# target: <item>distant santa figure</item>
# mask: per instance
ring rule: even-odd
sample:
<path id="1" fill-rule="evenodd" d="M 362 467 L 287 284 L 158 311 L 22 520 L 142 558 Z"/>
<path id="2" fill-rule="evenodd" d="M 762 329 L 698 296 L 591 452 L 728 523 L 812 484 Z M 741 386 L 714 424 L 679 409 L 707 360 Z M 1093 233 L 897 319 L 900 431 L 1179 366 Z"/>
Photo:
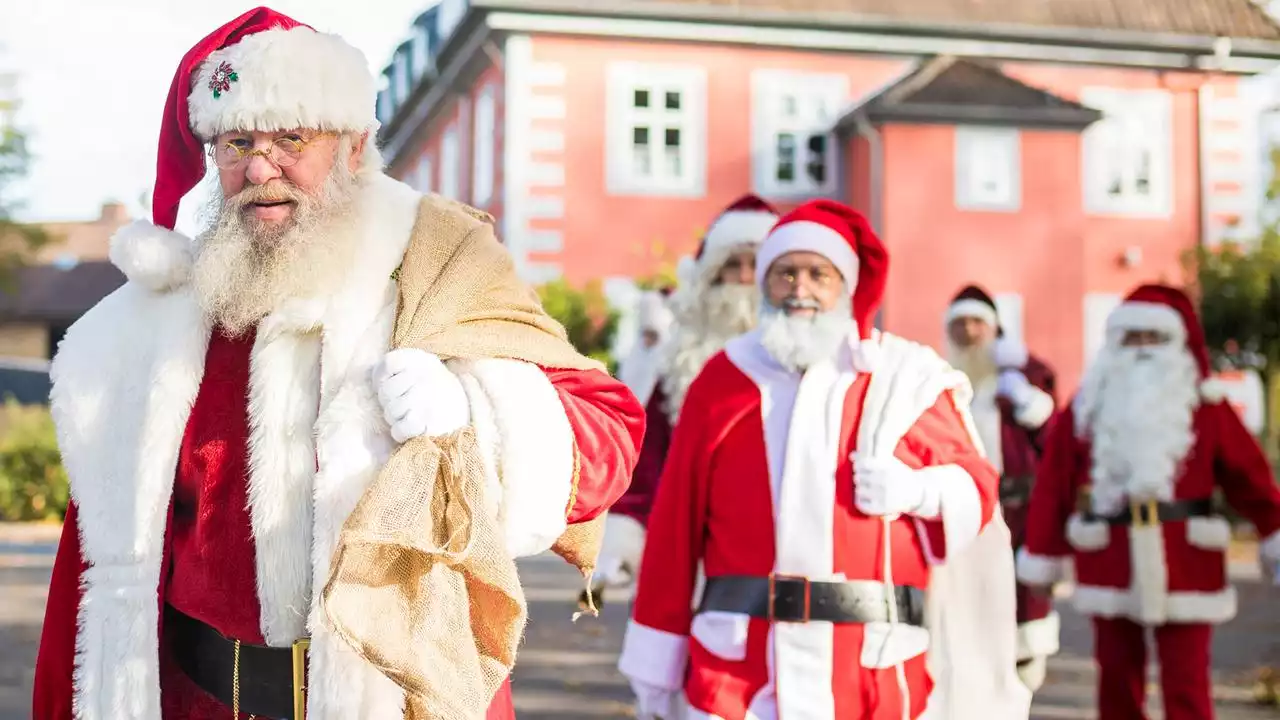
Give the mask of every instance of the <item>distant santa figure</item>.
<path id="1" fill-rule="evenodd" d="M 1023 583 L 1045 586 L 1062 578 L 1067 561 L 1075 560 L 1075 606 L 1094 621 L 1100 720 L 1130 720 L 1144 717 L 1148 629 L 1153 629 L 1167 720 L 1204 720 L 1212 717 L 1210 645 L 1213 625 L 1231 619 L 1236 613 L 1236 592 L 1227 582 L 1226 557 L 1232 528 L 1214 505 L 1218 490 L 1229 505 L 1258 528 L 1264 570 L 1271 573 L 1280 561 L 1280 495 L 1262 449 L 1208 377 L 1209 361 L 1201 325 L 1186 294 L 1169 286 L 1145 285 L 1134 290 L 1108 318 L 1105 345 L 1088 371 L 1072 404 L 1052 422 L 1029 508 L 1026 542 L 1018 557 L 1018 574 Z"/>
<path id="2" fill-rule="evenodd" d="M 612 508 L 606 520 L 606 533 L 592 589 L 596 606 L 603 603 L 605 586 L 624 586 L 636 579 L 645 538 L 645 527 L 670 445 L 673 430 L 688 388 L 710 357 L 721 350 L 729 339 L 753 328 L 757 322 L 760 292 L 755 283 L 755 254 L 762 240 L 777 221 L 778 215 L 768 203 L 753 194 L 735 200 L 716 218 L 700 244 L 695 256 L 681 263 L 679 287 L 671 297 L 661 302 L 649 296 L 641 310 L 663 324 L 667 312 L 673 315 L 665 342 L 645 352 L 635 368 L 620 369 L 620 375 L 646 407 L 647 425 L 640 457 L 627 492 Z M 586 605 L 585 590 L 579 604 Z"/>
<path id="3" fill-rule="evenodd" d="M 1001 473 L 1000 498 L 1003 514 L 1011 530 L 1014 552 L 1024 543 L 1026 509 L 1041 449 L 1041 432 L 1056 410 L 1056 378 L 1048 364 L 1030 354 L 1024 344 L 1009 337 L 1000 323 L 994 299 L 980 286 L 970 285 L 960 290 L 947 309 L 947 346 L 949 363 L 966 374 L 974 390 L 970 410 L 989 460 Z M 1048 595 L 1020 585 L 1018 591 L 1019 654 L 1017 671 L 1029 688 L 1036 691 L 1045 680 L 1047 658 L 1059 651 L 1060 620 Z"/>

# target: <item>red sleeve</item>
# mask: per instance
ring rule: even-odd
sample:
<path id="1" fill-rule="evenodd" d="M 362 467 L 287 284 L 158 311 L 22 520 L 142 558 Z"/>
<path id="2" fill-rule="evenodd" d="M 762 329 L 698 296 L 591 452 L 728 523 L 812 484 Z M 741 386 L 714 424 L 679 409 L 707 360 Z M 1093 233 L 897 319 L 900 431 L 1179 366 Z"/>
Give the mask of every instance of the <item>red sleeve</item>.
<path id="1" fill-rule="evenodd" d="M 981 456 L 951 393 L 946 391 L 916 422 L 900 443 L 897 453 L 900 460 L 916 469 L 947 467 L 947 474 L 938 476 L 948 485 L 943 491 L 943 517 L 924 522 L 930 549 L 937 559 L 946 557 L 946 536 L 953 534 L 946 531 L 945 524 L 951 509 L 974 517 L 965 518 L 974 528 L 974 538 L 989 523 L 998 505 L 998 474 L 993 466 Z"/>
<path id="2" fill-rule="evenodd" d="M 1087 448 L 1076 436 L 1074 413 L 1069 405 L 1051 421 L 1045 432 L 1045 450 L 1038 466 L 1027 509 L 1026 536 L 1025 548 L 1029 554 L 1049 558 L 1062 558 L 1073 554 L 1066 536 L 1067 523 L 1076 506 L 1077 482 L 1088 460 Z"/>
<path id="3" fill-rule="evenodd" d="M 557 391 L 573 431 L 577 456 L 575 460 L 576 472 L 567 521 L 575 523 L 591 520 L 609 508 L 626 490 L 637 460 L 645 429 L 644 411 L 631 391 L 621 382 L 600 371 L 543 369 Z"/>
<path id="4" fill-rule="evenodd" d="M 33 706 L 33 719 L 38 720 L 72 720 L 73 677 L 78 613 L 81 592 L 81 575 L 85 566 L 81 556 L 77 520 L 77 509 L 73 503 L 68 509 L 53 569 L 35 672 Z"/>
<path id="5" fill-rule="evenodd" d="M 1276 484 L 1268 462 L 1260 445 L 1244 426 L 1237 412 L 1226 403 L 1219 403 L 1209 407 L 1213 420 L 1208 425 L 1214 428 L 1217 438 L 1215 445 L 1214 464 L 1216 479 L 1231 507 L 1254 524 L 1260 538 L 1265 539 L 1280 531 L 1280 488 Z"/>

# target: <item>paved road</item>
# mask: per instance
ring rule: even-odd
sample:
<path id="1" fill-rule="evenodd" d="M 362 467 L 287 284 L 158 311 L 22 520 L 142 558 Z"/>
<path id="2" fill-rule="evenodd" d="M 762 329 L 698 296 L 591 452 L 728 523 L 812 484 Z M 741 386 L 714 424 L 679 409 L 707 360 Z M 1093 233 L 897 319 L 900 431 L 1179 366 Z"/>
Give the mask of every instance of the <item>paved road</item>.
<path id="1" fill-rule="evenodd" d="M 632 717 L 629 704 L 630 693 L 614 667 L 626 619 L 625 596 L 611 597 L 599 619 L 570 620 L 578 585 L 576 573 L 556 557 L 538 557 L 523 562 L 521 570 L 530 602 L 531 620 L 515 677 L 516 705 L 520 720 L 579 720 Z M 52 533 L 25 529 L 18 538 L 13 528 L 0 527 L 0 720 L 27 720 L 30 716 L 30 682 L 52 553 Z M 1248 682 L 1257 658 L 1280 641 L 1280 614 L 1274 610 L 1276 600 L 1244 563 L 1235 570 L 1241 594 L 1241 617 L 1218 632 L 1215 650 L 1215 690 L 1220 720 L 1280 720 L 1280 711 L 1260 709 L 1249 704 Z M 1090 653 L 1091 637 L 1087 623 L 1063 604 L 1065 652 L 1051 663 L 1048 684 L 1037 697 L 1033 720 L 1093 719 L 1094 674 Z"/>

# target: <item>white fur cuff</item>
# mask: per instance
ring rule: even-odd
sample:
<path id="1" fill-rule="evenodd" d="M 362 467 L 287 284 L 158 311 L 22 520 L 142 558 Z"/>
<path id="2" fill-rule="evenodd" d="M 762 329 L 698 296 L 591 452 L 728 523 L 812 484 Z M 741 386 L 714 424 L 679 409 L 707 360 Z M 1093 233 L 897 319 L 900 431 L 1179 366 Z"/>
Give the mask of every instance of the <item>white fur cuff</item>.
<path id="1" fill-rule="evenodd" d="M 677 691 L 682 688 L 688 657 L 689 638 L 640 624 L 632 620 L 628 624 L 624 640 L 624 646 L 618 662 L 619 671 L 630 679 L 669 691 Z"/>
<path id="2" fill-rule="evenodd" d="M 147 220 L 138 220 L 119 229 L 110 240 L 109 259 L 129 280 L 155 292 L 163 292 L 180 286 L 187 281 L 194 261 L 194 245 L 191 239 L 177 232 L 158 226 Z"/>
<path id="3" fill-rule="evenodd" d="M 1060 651 L 1060 616 L 1055 612 L 1051 612 L 1046 617 L 1020 624 L 1018 628 L 1018 659 L 1023 660 L 1054 655 Z"/>
<path id="4" fill-rule="evenodd" d="M 1259 546 L 1259 553 L 1262 558 L 1274 563 L 1280 563 L 1280 531 L 1275 531 L 1263 539 Z"/>
<path id="5" fill-rule="evenodd" d="M 1067 558 L 1062 558 L 1038 555 L 1030 553 L 1024 547 L 1017 552 L 1016 565 L 1016 571 L 1017 579 L 1025 585 L 1041 587 L 1049 586 L 1061 581 L 1065 576 Z"/>
<path id="6" fill-rule="evenodd" d="M 1047 393 L 1034 386 L 1029 386 L 1027 394 L 1023 401 L 1015 410 L 1015 420 L 1025 428 L 1036 429 L 1042 427 L 1052 416 L 1056 408 L 1052 397 Z"/>

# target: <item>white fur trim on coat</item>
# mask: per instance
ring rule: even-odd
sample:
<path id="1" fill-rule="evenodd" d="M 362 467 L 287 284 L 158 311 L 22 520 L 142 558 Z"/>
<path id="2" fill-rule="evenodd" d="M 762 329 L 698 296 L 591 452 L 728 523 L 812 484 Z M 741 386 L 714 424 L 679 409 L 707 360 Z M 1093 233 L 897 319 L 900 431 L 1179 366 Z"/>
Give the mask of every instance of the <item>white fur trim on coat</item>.
<path id="1" fill-rule="evenodd" d="M 463 383 L 474 412 L 492 420 L 493 450 L 486 450 L 492 460 L 501 492 L 498 515 L 504 530 L 506 547 L 513 557 L 532 556 L 549 549 L 566 529 L 569 506 L 574 487 L 576 440 L 558 392 L 541 369 L 530 363 L 507 359 L 482 359 L 463 362 L 455 366 L 458 375 L 474 379 Z M 477 429 L 478 437 L 488 434 Z"/>
<path id="2" fill-rule="evenodd" d="M 632 620 L 628 624 L 624 640 L 624 648 L 618 662 L 618 668 L 624 676 L 664 690 L 678 691 L 683 687 L 688 658 L 689 637 L 671 633 L 640 624 Z"/>
<path id="3" fill-rule="evenodd" d="M 1230 395 L 1230 386 L 1221 380 L 1214 378 L 1210 378 L 1201 382 L 1200 387 L 1200 395 L 1203 400 L 1209 403 L 1217 403 L 1228 399 Z"/>
<path id="4" fill-rule="evenodd" d="M 846 285 L 851 291 L 857 284 L 859 261 L 853 246 L 838 232 L 823 224 L 809 221 L 793 221 L 777 227 L 766 237 L 757 254 L 756 269 L 756 285 L 763 287 L 768 270 L 777 259 L 786 254 L 793 252 L 805 251 L 817 253 L 828 259 L 842 275 Z"/>
<path id="5" fill-rule="evenodd" d="M 1035 429 L 1042 427 L 1052 416 L 1056 409 L 1053 397 L 1036 386 L 1028 386 L 1027 396 L 1024 402 L 1015 408 L 1014 417 L 1016 422 L 1026 428 Z"/>
<path id="6" fill-rule="evenodd" d="M 1188 542 L 1191 546 L 1205 550 L 1225 551 L 1229 548 L 1231 540 L 1231 527 L 1229 522 L 1226 518 L 1218 516 L 1209 517 L 1192 517 L 1187 520 L 1186 527 L 1186 534 Z"/>
<path id="7" fill-rule="evenodd" d="M 1060 649 L 1060 643 L 1061 621 L 1057 612 L 1052 612 L 1045 617 L 1018 625 L 1018 657 L 1020 661 L 1041 657 L 1045 657 L 1057 654 Z"/>
<path id="8" fill-rule="evenodd" d="M 277 28 L 247 36 L 234 45 L 211 53 L 194 74 L 187 105 L 193 132 L 205 142 L 226 131 L 275 131 L 299 129 L 361 132 L 375 127 L 376 84 L 364 54 L 337 35 L 317 32 L 307 27 Z M 216 98 L 209 84 L 224 65 L 236 77 Z"/>
<path id="9" fill-rule="evenodd" d="M 1209 592 L 1176 592 L 1168 593 L 1162 597 L 1162 618 L 1150 619 L 1144 617 L 1144 606 L 1149 603 L 1138 593 L 1120 588 L 1089 586 L 1077 586 L 1073 592 L 1073 604 L 1079 612 L 1086 615 L 1110 618 L 1129 618 L 1141 624 L 1192 623 L 1218 624 L 1233 619 L 1237 610 L 1237 594 L 1234 587 L 1229 586 L 1219 591 Z"/>
<path id="10" fill-rule="evenodd" d="M 110 240 L 108 258 L 129 280 L 155 292 L 163 292 L 185 284 L 189 277 L 194 259 L 194 245 L 192 240 L 183 234 L 158 226 L 148 220 L 137 220 L 119 229 Z"/>
<path id="11" fill-rule="evenodd" d="M 1075 549 L 1082 552 L 1095 552 L 1108 547 L 1110 540 L 1111 526 L 1104 521 L 1096 519 L 1088 519 L 1076 512 L 1069 517 L 1065 533 L 1069 544 Z"/>
<path id="12" fill-rule="evenodd" d="M 1066 574 L 1068 559 L 1064 557 L 1055 557 L 1038 555 L 1028 552 L 1025 547 L 1017 551 L 1016 562 L 1016 575 L 1018 580 L 1026 585 L 1039 587 L 1050 586 L 1063 580 Z"/>

